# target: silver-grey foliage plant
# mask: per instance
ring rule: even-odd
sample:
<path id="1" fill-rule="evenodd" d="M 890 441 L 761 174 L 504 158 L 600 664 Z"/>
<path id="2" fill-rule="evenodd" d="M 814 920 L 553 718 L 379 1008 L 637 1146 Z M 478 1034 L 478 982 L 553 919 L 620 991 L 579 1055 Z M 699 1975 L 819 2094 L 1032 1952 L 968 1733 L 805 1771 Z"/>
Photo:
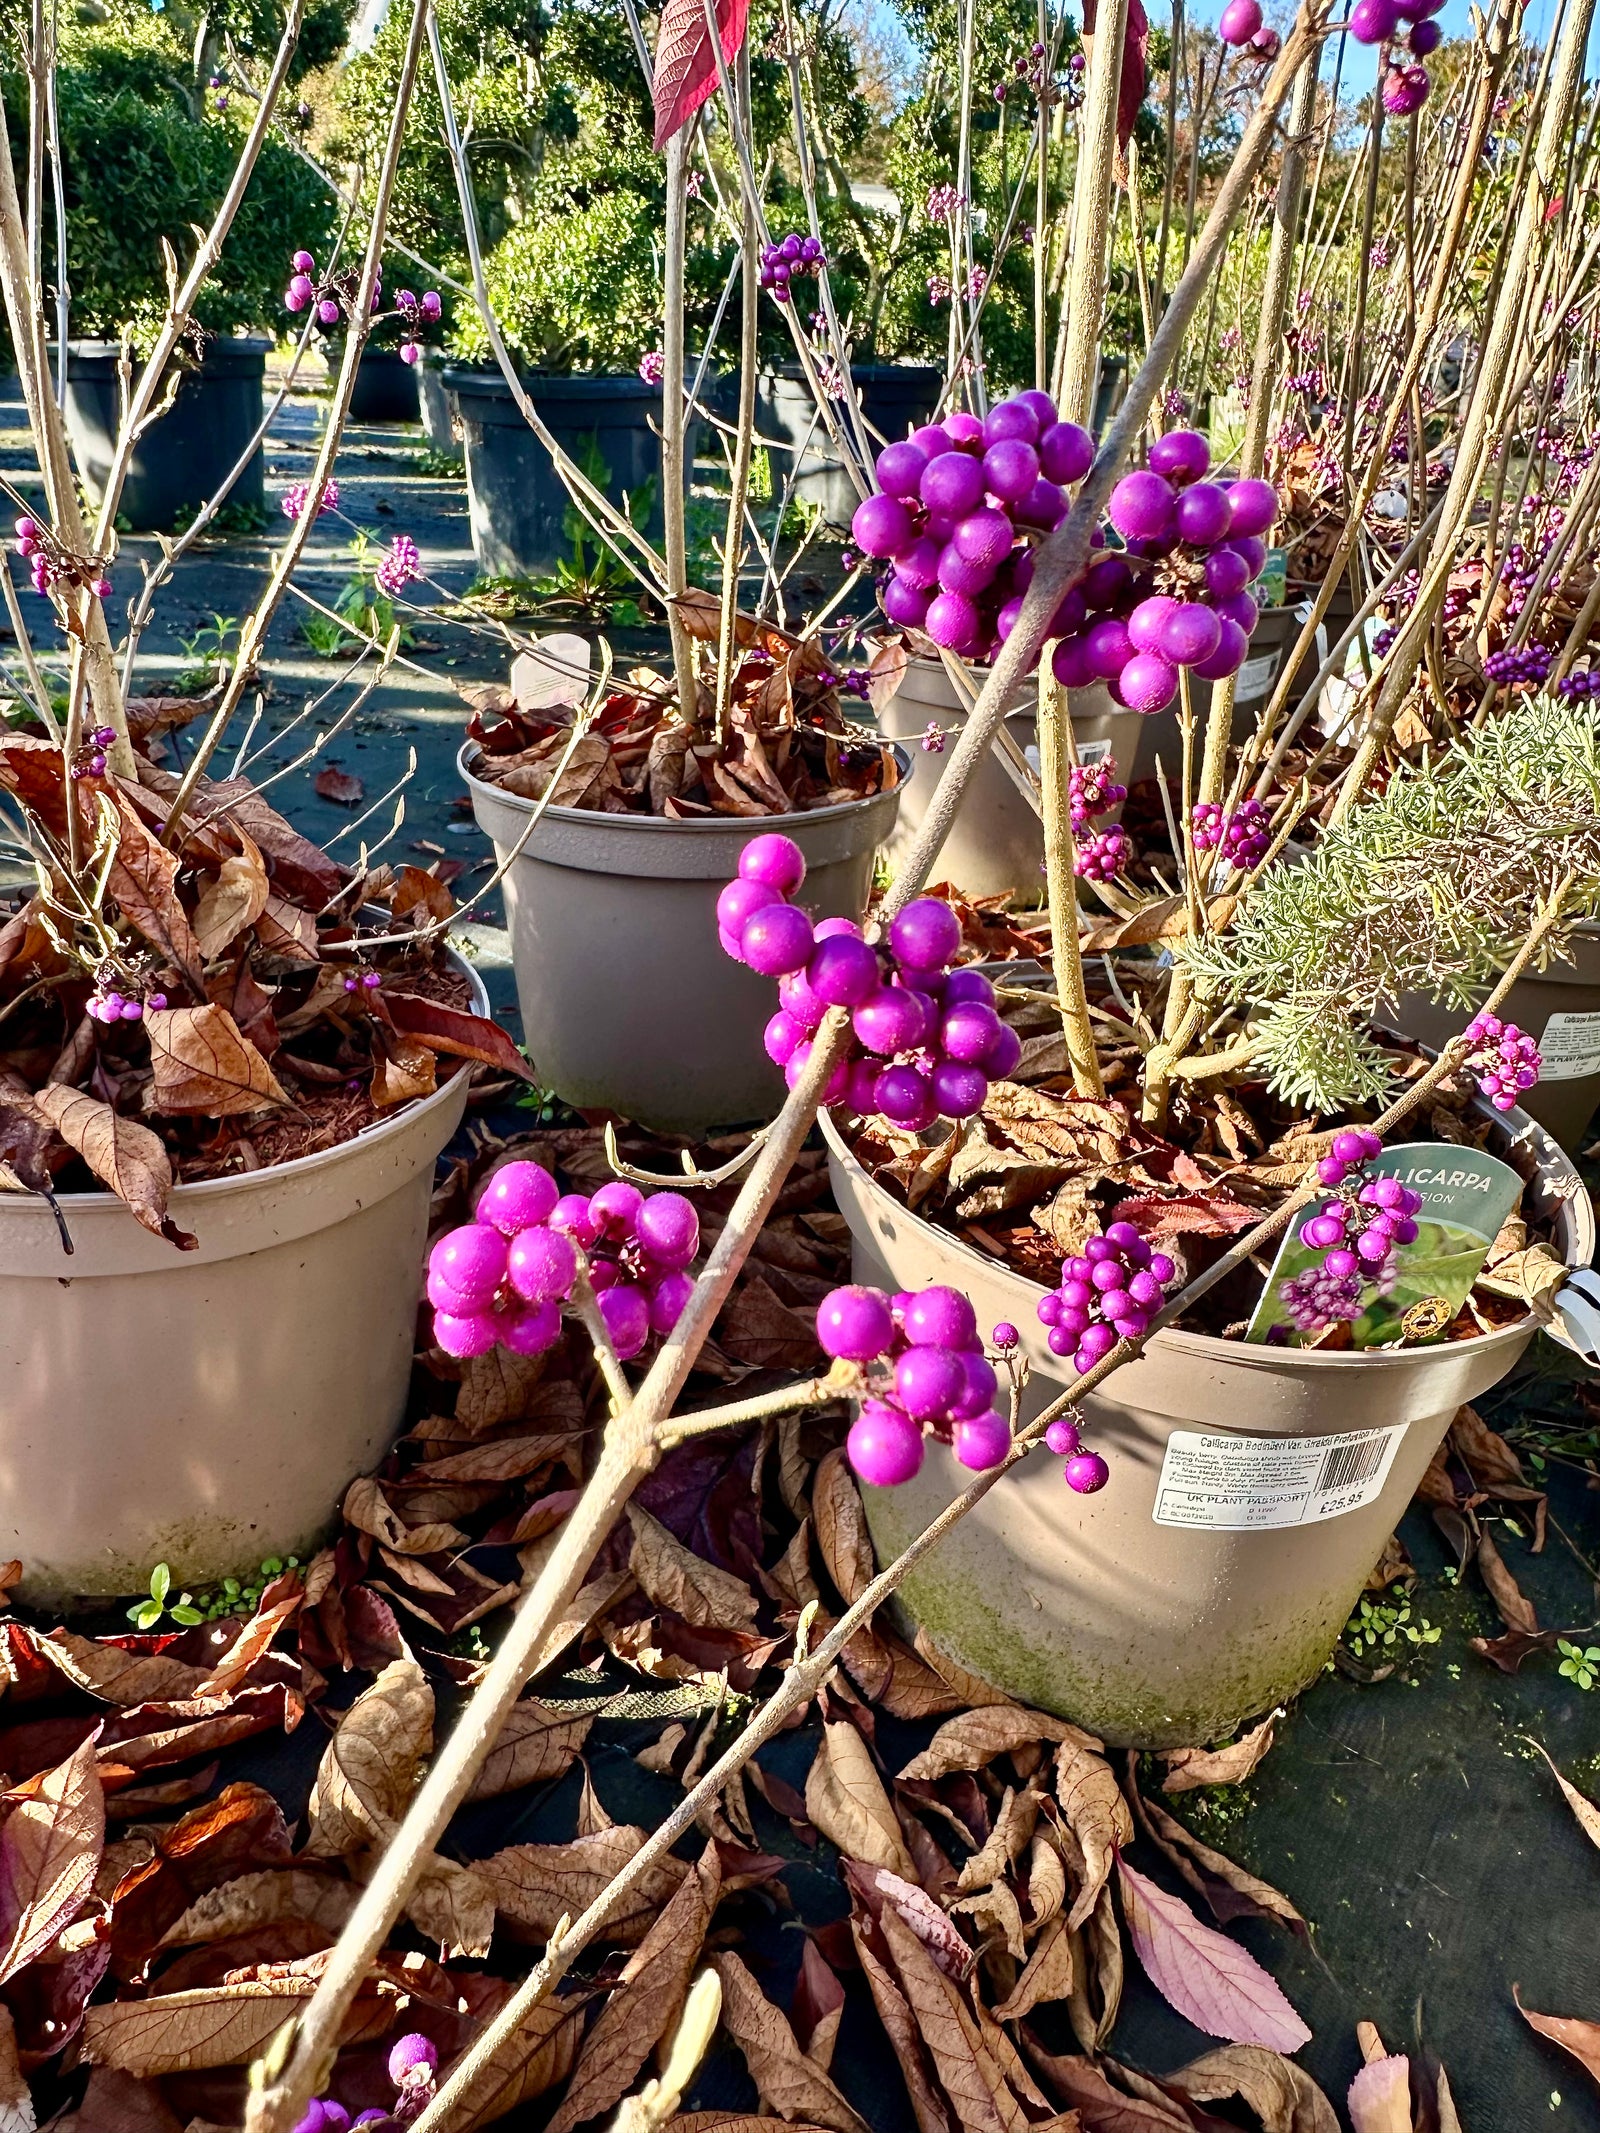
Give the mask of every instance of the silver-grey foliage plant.
<path id="1" fill-rule="evenodd" d="M 1303 863 L 1281 862 L 1253 887 L 1229 933 L 1185 940 L 1176 950 L 1204 998 L 1247 1006 L 1255 1059 L 1283 1099 L 1329 1112 L 1381 1094 L 1392 1079 L 1389 1061 L 1365 1026 L 1410 991 L 1471 1010 L 1472 1001 L 1504 966 L 1559 883 L 1571 876 L 1565 907 L 1575 920 L 1600 909 L 1600 726 L 1589 708 L 1541 698 L 1460 739 L 1443 759 L 1400 768 L 1383 793 L 1327 832 Z"/>

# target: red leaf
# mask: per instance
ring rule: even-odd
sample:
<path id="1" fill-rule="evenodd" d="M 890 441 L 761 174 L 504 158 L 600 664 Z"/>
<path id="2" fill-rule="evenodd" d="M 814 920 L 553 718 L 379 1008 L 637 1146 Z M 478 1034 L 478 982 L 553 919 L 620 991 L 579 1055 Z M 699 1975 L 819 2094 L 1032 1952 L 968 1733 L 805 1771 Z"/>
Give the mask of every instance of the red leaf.
<path id="1" fill-rule="evenodd" d="M 1290 2054 L 1309 2041 L 1312 2034 L 1275 1982 L 1240 1944 L 1199 1921 L 1184 1902 L 1128 1867 L 1119 1856 L 1118 1867 L 1127 1926 L 1137 1954 L 1152 1983 L 1178 2012 L 1207 2034 Z"/>
<path id="2" fill-rule="evenodd" d="M 318 796 L 336 805 L 351 807 L 359 805 L 365 794 L 364 784 L 359 777 L 347 773 L 331 763 L 314 777 L 314 789 Z"/>
<path id="3" fill-rule="evenodd" d="M 1128 0 L 1122 67 L 1119 88 L 1117 131 L 1119 149 L 1125 149 L 1134 127 L 1147 84 L 1148 19 L 1140 0 Z M 1096 18 L 1096 0 L 1084 0 L 1084 34 L 1093 34 Z"/>
<path id="4" fill-rule="evenodd" d="M 385 991 L 379 997 L 395 1028 L 438 1052 L 446 1052 L 497 1067 L 532 1083 L 535 1075 L 507 1032 L 488 1019 L 414 995 Z"/>
<path id="5" fill-rule="evenodd" d="M 714 91 L 717 83 L 717 65 L 711 44 L 704 0 L 666 0 L 660 19 L 653 86 L 655 117 L 654 145 L 658 151 L 689 122 Z M 731 66 L 745 39 L 750 0 L 716 0 L 716 15 L 724 62 Z M 1138 0 L 1130 0 L 1130 9 L 1138 7 Z"/>

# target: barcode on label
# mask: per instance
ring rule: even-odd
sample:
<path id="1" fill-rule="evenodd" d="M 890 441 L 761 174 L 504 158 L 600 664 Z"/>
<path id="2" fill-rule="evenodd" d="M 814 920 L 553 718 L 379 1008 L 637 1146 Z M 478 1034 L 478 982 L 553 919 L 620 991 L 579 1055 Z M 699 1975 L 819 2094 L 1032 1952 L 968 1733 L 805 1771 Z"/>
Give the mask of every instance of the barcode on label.
<path id="1" fill-rule="evenodd" d="M 1318 1495 L 1347 1488 L 1367 1480 L 1383 1462 L 1390 1442 L 1385 1434 L 1380 1433 L 1356 1442 L 1336 1446 L 1326 1454 L 1313 1492 Z"/>

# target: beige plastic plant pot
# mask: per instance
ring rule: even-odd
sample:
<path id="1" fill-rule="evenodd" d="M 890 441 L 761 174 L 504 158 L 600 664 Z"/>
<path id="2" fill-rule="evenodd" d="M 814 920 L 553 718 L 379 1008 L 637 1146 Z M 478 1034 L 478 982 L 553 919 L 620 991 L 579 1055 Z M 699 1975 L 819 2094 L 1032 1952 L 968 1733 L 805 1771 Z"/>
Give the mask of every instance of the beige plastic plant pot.
<path id="1" fill-rule="evenodd" d="M 901 1590 L 907 1612 L 953 1660 L 1024 1702 L 1075 1720 L 1109 1743 L 1142 1748 L 1194 1745 L 1222 1737 L 1314 1679 L 1460 1404 L 1479 1398 L 1516 1363 L 1536 1329 L 1531 1317 L 1482 1338 L 1418 1350 L 1322 1355 L 1166 1330 L 1084 1402 L 1091 1442 L 1111 1465 L 1106 1488 L 1085 1498 L 1065 1487 L 1061 1460 L 1041 1448 L 998 1483 L 908 1577 Z M 905 1210 L 856 1160 L 825 1116 L 833 1190 L 852 1233 L 854 1279 L 894 1291 L 947 1282 L 972 1298 L 982 1331 L 1012 1321 L 1032 1370 L 1021 1402 L 1024 1420 L 1041 1412 L 1070 1382 L 1035 1316 L 1040 1287 Z M 1243 1529 L 1155 1522 L 1159 1485 L 1174 1432 L 1203 1435 L 1207 1448 L 1179 1444 L 1174 1458 L 1210 1462 L 1216 1518 L 1259 1516 L 1273 1479 L 1306 1462 L 1303 1440 L 1394 1431 L 1374 1439 L 1390 1461 L 1370 1502 L 1317 1522 Z M 862 1491 L 879 1562 L 891 1561 L 971 1478 L 934 1442 L 918 1477 L 900 1488 Z M 1572 1165 L 1532 1121 L 1509 1113 L 1537 1149 L 1538 1184 L 1569 1266 L 1587 1265 L 1595 1244 L 1592 1208 Z M 1364 1465 L 1364 1445 L 1343 1469 Z M 1309 1454 L 1313 1473 L 1329 1453 Z"/>
<path id="2" fill-rule="evenodd" d="M 525 1042 L 540 1080 L 577 1108 L 609 1111 L 658 1129 L 688 1132 L 771 1117 L 784 1099 L 783 1077 L 763 1049 L 763 1030 L 777 1007 L 775 984 L 730 959 L 719 945 L 715 904 L 746 842 L 759 831 L 778 830 L 800 844 L 808 866 L 800 902 L 815 917 L 862 915 L 870 895 L 875 855 L 893 827 L 901 790 L 897 787 L 864 800 L 787 816 L 683 821 L 549 806 L 507 872 L 503 888 Z M 471 743 L 457 758 L 480 825 L 503 862 L 527 829 L 534 803 L 473 776 Z"/>
<path id="3" fill-rule="evenodd" d="M 0 1554 L 24 1562 L 23 1597 L 40 1606 L 142 1590 L 156 1561 L 170 1563 L 176 1584 L 196 1587 L 289 1553 L 307 1555 L 329 1526 L 348 1481 L 377 1464 L 403 1418 L 435 1160 L 464 1115 L 470 1075 L 460 1070 L 441 1089 L 336 1148 L 259 1171 L 175 1187 L 170 1212 L 199 1242 L 187 1253 L 153 1236 L 109 1193 L 64 1194 L 58 1202 L 75 1248 L 67 1257 L 47 1204 L 28 1196 L 0 1195 Z M 475 1012 L 489 1012 L 481 982 L 469 970 Z"/>
<path id="4" fill-rule="evenodd" d="M 974 775 L 929 879 L 949 882 L 969 898 L 1017 892 L 1034 901 L 1043 893 L 1043 831 L 1040 816 L 993 748 Z M 918 831 L 938 786 L 968 708 L 940 660 L 921 658 L 910 661 L 900 688 L 877 715 L 879 730 L 905 747 L 911 764 L 891 855 Z M 1073 731 L 1080 758 L 1091 762 L 1109 752 L 1125 776 L 1144 718 L 1116 706 L 1103 686 L 1069 693 Z M 1038 774 L 1036 684 L 1031 680 L 1020 685 L 1006 716 L 1006 730 Z M 947 737 L 942 752 L 925 751 L 920 742 L 931 722 Z M 973 682 L 981 687 L 988 670 L 971 669 Z"/>
<path id="5" fill-rule="evenodd" d="M 1600 923 L 1575 928 L 1568 960 L 1553 960 L 1544 971 L 1529 970 L 1516 981 L 1499 1015 L 1535 1038 L 1544 1056 L 1539 1082 L 1524 1098 L 1524 1107 L 1568 1153 L 1577 1153 L 1584 1144 L 1600 1098 Z M 1421 994 L 1408 994 L 1386 1018 L 1397 1029 L 1436 1050 L 1458 1034 L 1472 1015 L 1431 1001 Z"/>

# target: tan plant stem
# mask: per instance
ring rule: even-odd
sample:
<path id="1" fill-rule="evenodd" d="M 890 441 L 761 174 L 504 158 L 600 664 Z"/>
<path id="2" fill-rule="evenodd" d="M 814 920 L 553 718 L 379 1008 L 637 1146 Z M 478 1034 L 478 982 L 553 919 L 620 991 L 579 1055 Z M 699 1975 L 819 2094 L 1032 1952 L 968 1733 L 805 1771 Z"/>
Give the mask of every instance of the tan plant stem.
<path id="1" fill-rule="evenodd" d="M 1343 820 L 1355 805 L 1388 742 L 1448 588 L 1449 575 L 1476 503 L 1482 469 L 1495 442 L 1494 416 L 1524 327 L 1531 268 L 1564 159 L 1562 147 L 1577 110 L 1583 84 L 1584 58 L 1596 0 L 1572 0 L 1554 60 L 1529 181 L 1522 191 L 1505 270 L 1483 344 L 1430 565 L 1414 605 L 1403 618 L 1354 759 L 1336 800 L 1332 822 Z"/>
<path id="2" fill-rule="evenodd" d="M 1318 88 L 1320 49 L 1309 57 L 1297 81 L 1287 124 L 1288 136 L 1280 167 L 1239 471 L 1240 478 L 1256 479 L 1262 475 L 1299 248 L 1302 205 Z M 1227 765 L 1237 678 L 1230 676 L 1212 686 L 1197 797 L 1202 802 L 1220 802 L 1227 779 Z"/>
<path id="3" fill-rule="evenodd" d="M 1385 473 L 1389 446 L 1433 342 L 1463 246 L 1499 87 L 1524 8 L 1524 0 L 1499 0 L 1487 32 L 1488 58 L 1480 79 L 1443 234 L 1403 366 L 1384 413 L 1367 467 L 1350 505 L 1346 522 L 1298 639 L 1290 649 L 1246 754 L 1252 768 L 1258 763 L 1283 712 L 1307 653 L 1344 577 L 1359 538 L 1366 510 Z"/>
<path id="4" fill-rule="evenodd" d="M 847 1396 L 860 1374 L 847 1365 L 824 1376 L 781 1387 L 749 1399 L 674 1417 L 661 1424 L 657 1437 L 663 1451 L 692 1438 L 784 1414 L 829 1405 Z"/>
<path id="5" fill-rule="evenodd" d="M 42 308 L 29 266 L 28 244 L 4 111 L 0 108 L 0 286 L 55 536 L 74 555 L 87 556 L 90 544 L 71 467 L 63 414 L 51 389 L 43 337 Z M 112 770 L 119 776 L 135 776 L 135 764 L 105 616 L 100 601 L 86 589 L 74 596 L 75 622 L 97 721 L 112 728 L 116 739 L 108 753 Z"/>
<path id="6" fill-rule="evenodd" d="M 751 200 L 743 198 L 740 241 L 741 268 L 741 321 L 738 424 L 731 457 L 729 502 L 724 546 L 716 678 L 716 729 L 719 742 L 727 742 L 737 659 L 737 632 L 740 572 L 744 549 L 744 521 L 753 459 L 757 380 L 760 289 L 758 271 L 759 227 Z M 748 125 L 751 101 L 748 41 L 739 54 L 736 88 L 742 121 Z"/>
<path id="7" fill-rule="evenodd" d="M 663 356 L 662 469 L 667 617 L 680 716 L 692 725 L 697 720 L 698 696 L 693 645 L 676 602 L 688 591 L 686 514 L 686 426 L 685 381 L 687 190 L 689 128 L 680 128 L 666 144 L 666 187 Z"/>
<path id="8" fill-rule="evenodd" d="M 847 1040 L 848 1015 L 833 1008 L 819 1030 L 802 1077 L 774 1122 L 671 1337 L 664 1342 L 630 1405 L 607 1426 L 596 1469 L 536 1581 L 520 1601 L 491 1663 L 364 1888 L 310 2000 L 263 2066 L 247 2107 L 246 2133 L 289 2133 L 330 2067 L 347 2010 L 422 1870 L 529 1676 L 550 1627 L 571 1600 L 630 1496 L 659 1454 L 659 1433 L 814 1121 L 819 1101 Z M 918 893 L 945 838 L 974 767 L 985 756 L 1014 690 L 1037 656 L 1059 602 L 1087 565 L 1090 538 L 1109 491 L 1177 351 L 1267 151 L 1293 78 L 1324 21 L 1329 0 L 1308 0 L 1268 81 L 1155 339 L 1068 517 L 1044 542 L 1017 623 L 998 656 L 882 909 L 886 922 Z"/>
<path id="9" fill-rule="evenodd" d="M 558 475 L 599 540 L 628 569 L 643 576 L 659 594 L 666 594 L 666 568 L 663 558 L 572 459 L 540 417 L 507 348 L 488 293 L 470 169 L 458 124 L 445 54 L 430 5 L 428 35 L 443 124 L 462 213 L 463 232 L 471 270 L 472 291 L 485 332 L 503 378 L 523 418 L 549 454 Z"/>
<path id="10" fill-rule="evenodd" d="M 347 324 L 344 351 L 313 470 L 306 484 L 306 502 L 283 548 L 277 553 L 262 597 L 242 628 L 233 669 L 217 708 L 191 758 L 168 812 L 163 841 L 169 848 L 181 837 L 184 814 L 261 659 L 271 621 L 313 535 L 322 498 L 332 473 L 368 333 L 381 262 L 386 225 L 428 14 L 428 0 L 415 0 L 382 163 L 377 176 L 367 248 Z"/>
<path id="11" fill-rule="evenodd" d="M 230 229 L 244 198 L 297 48 L 305 0 L 291 0 L 271 70 L 258 95 L 254 117 L 217 213 L 197 248 L 181 286 L 172 293 L 159 335 L 142 369 L 120 427 L 100 506 L 94 537 L 96 552 L 109 552 L 121 497 L 135 447 L 167 383 L 167 368 L 187 327 L 204 283 L 215 268 Z"/>
<path id="12" fill-rule="evenodd" d="M 1052 961 L 1059 1011 L 1076 1095 L 1100 1101 L 1105 1093 L 1090 1016 L 1080 950 L 1074 840 L 1070 807 L 1070 781 L 1073 759 L 1069 692 L 1054 679 L 1047 652 L 1040 659 L 1037 682 L 1040 779 Z"/>
<path id="13" fill-rule="evenodd" d="M 1058 406 L 1063 419 L 1091 427 L 1098 374 L 1100 340 L 1108 273 L 1112 190 L 1117 144 L 1117 121 L 1128 0 L 1099 0 L 1078 139 L 1078 158 L 1072 203 L 1072 269 L 1066 297 L 1066 322 L 1059 360 Z"/>

